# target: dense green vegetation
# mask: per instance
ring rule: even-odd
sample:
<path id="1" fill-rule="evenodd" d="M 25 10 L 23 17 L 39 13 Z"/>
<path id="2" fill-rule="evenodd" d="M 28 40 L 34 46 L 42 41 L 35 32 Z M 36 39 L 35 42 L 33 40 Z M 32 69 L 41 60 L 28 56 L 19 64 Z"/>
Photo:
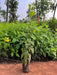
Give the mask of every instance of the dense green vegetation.
<path id="1" fill-rule="evenodd" d="M 19 6 L 18 7 L 19 3 L 19 0 L 5 0 L 6 2 L 6 11 L 4 10 L 2 10 L 1 6 L 0 9 L 0 17 L 1 15 L 0 23 L 0 60 L 4 61 L 2 60 L 7 59 L 5 60 L 10 59 L 14 59 L 22 61 L 23 72 L 28 73 L 29 71 L 29 65 L 31 60 L 34 61 L 36 60 L 41 61 L 53 60 L 57 60 L 57 19 L 55 19 L 55 14 L 57 5 L 56 0 L 52 1 L 53 0 L 34 0 L 36 1 L 31 4 L 30 3 L 27 11 L 27 17 L 22 20 L 17 21 L 19 20 L 16 18 L 20 17 L 17 15 L 17 9 Z M 46 14 L 52 10 L 53 12 L 54 10 L 53 16 L 51 20 L 45 21 L 46 17 Z M 2 17 L 4 18 L 4 22 L 1 21 L 2 19 L 3 21 Z M 22 7 L 23 2 L 21 5 Z M 38 23 L 37 21 L 38 19 Z"/>
<path id="2" fill-rule="evenodd" d="M 52 58 L 52 59 L 56 59 L 57 57 L 57 29 L 55 29 L 54 35 L 53 33 L 49 27 L 48 23 L 43 22 L 39 24 L 35 21 L 30 22 L 32 23 L 28 22 L 28 23 L 21 22 L 23 23 L 0 23 L 0 57 L 4 57 L 2 58 L 8 57 L 6 58 L 14 57 L 16 60 L 18 58 L 19 60 L 22 56 L 22 60 L 24 56 L 24 59 L 26 59 L 29 54 L 29 59 L 31 59 L 31 54 L 34 54 L 32 56 L 32 60 L 42 60 Z M 25 62 L 27 61 L 23 61 Z"/>

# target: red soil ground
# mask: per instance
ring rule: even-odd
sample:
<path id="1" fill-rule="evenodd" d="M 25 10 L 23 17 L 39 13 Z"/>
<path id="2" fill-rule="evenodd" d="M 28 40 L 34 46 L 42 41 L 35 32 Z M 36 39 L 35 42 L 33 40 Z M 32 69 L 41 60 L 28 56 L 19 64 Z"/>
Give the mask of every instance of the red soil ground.
<path id="1" fill-rule="evenodd" d="M 22 70 L 22 64 L 21 63 L 17 64 L 0 64 L 0 75 L 57 75 L 57 61 L 51 61 L 47 62 L 32 62 L 30 65 L 30 72 L 28 73 L 23 73 Z"/>

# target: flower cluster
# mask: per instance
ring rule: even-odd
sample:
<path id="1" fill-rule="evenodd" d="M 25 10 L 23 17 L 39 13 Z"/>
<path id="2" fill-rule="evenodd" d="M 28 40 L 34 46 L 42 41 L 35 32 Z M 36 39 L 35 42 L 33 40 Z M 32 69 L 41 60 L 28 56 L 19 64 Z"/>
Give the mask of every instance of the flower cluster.
<path id="1" fill-rule="evenodd" d="M 10 37 L 5 37 L 5 41 L 8 42 L 12 40 L 8 38 Z"/>
<path id="2" fill-rule="evenodd" d="M 55 52 L 53 53 L 56 53 L 56 49 L 52 48 L 51 50 Z"/>

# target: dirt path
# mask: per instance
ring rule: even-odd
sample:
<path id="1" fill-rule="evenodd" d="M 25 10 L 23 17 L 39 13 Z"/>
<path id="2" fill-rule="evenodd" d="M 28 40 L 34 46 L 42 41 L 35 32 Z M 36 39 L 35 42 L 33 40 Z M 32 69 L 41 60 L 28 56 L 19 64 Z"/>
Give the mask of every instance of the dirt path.
<path id="1" fill-rule="evenodd" d="M 57 75 L 57 61 L 51 61 L 47 62 L 34 62 L 30 64 L 30 72 L 28 73 L 23 73 L 22 70 L 22 64 L 21 63 L 19 64 L 0 64 L 0 75 Z"/>

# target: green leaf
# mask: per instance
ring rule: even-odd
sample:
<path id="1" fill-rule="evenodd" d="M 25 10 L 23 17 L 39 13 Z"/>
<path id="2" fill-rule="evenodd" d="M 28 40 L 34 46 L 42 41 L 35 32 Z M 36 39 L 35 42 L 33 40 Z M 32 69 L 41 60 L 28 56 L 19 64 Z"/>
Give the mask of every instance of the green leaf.
<path id="1" fill-rule="evenodd" d="M 46 53 L 44 51 L 43 53 L 44 57 L 46 57 Z"/>
<path id="2" fill-rule="evenodd" d="M 12 43 L 14 43 L 18 40 L 16 38 L 13 38 Z"/>
<path id="3" fill-rule="evenodd" d="M 11 54 L 12 58 L 14 55 L 13 51 Z"/>
<path id="4" fill-rule="evenodd" d="M 36 40 L 36 38 L 32 33 L 31 38 L 34 40 Z"/>
<path id="5" fill-rule="evenodd" d="M 29 9 L 31 9 L 31 4 L 29 4 Z"/>
<path id="6" fill-rule="evenodd" d="M 15 56 L 20 57 L 18 53 L 15 54 L 17 55 Z"/>
<path id="7" fill-rule="evenodd" d="M 31 48 L 31 53 L 34 54 L 34 48 Z"/>
<path id="8" fill-rule="evenodd" d="M 56 58 L 56 53 L 53 52 L 53 53 Z"/>
<path id="9" fill-rule="evenodd" d="M 16 49 L 19 49 L 20 45 L 18 44 L 16 44 Z"/>
<path id="10" fill-rule="evenodd" d="M 29 13 L 32 18 L 36 13 L 35 11 L 34 11 L 32 11 Z"/>

